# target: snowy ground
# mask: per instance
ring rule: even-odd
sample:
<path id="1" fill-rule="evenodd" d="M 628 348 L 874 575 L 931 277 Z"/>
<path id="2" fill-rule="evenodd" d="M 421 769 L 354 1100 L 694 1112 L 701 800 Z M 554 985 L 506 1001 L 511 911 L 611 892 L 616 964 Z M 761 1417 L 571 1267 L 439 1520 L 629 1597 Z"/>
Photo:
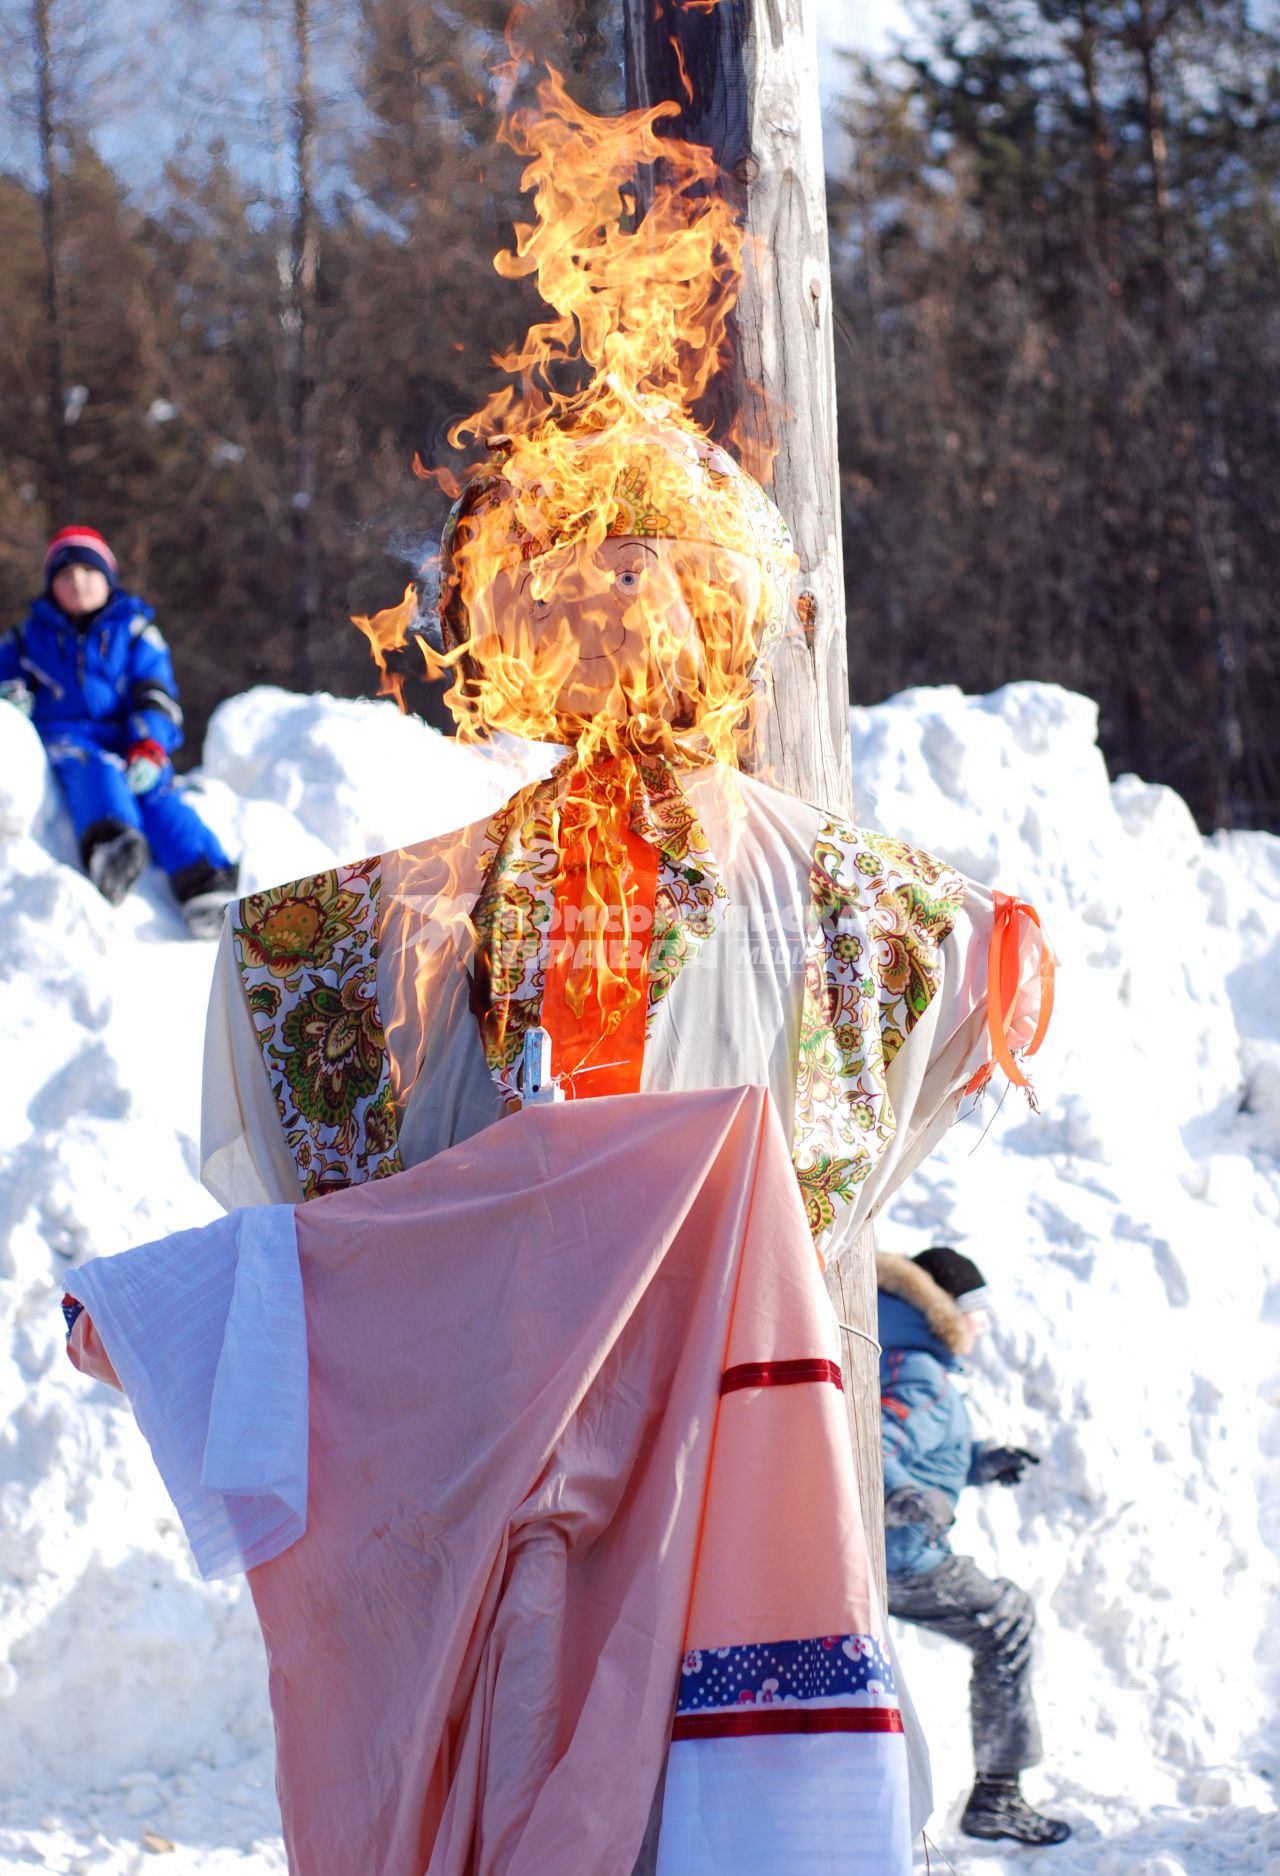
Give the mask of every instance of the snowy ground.
<path id="1" fill-rule="evenodd" d="M 898 1637 L 936 1760 L 932 1867 L 986 1876 L 1011 1864 L 1071 1876 L 1280 1876 L 1275 1790 L 1280 1652 L 1273 1625 L 1280 1499 L 1280 840 L 1252 833 L 1201 840 L 1178 797 L 1130 778 L 1108 786 L 1087 700 L 1025 684 L 983 699 L 919 690 L 853 716 L 862 815 L 1041 905 L 1060 954 L 1059 1012 L 1036 1077 L 1043 1113 L 1034 1118 L 1014 1093 L 967 1118 L 879 1224 L 881 1245 L 910 1252 L 942 1236 L 967 1247 L 1001 1289 L 1001 1315 L 972 1373 L 971 1402 L 984 1428 L 1038 1448 L 1045 1462 L 1019 1492 L 968 1493 L 958 1533 L 982 1563 L 1032 1587 L 1041 1613 L 1040 1681 L 1048 1756 L 1027 1789 L 1077 1827 L 1072 1845 L 1038 1853 L 987 1850 L 955 1835 L 954 1818 L 969 1775 L 963 1657 L 904 1630 Z M 209 1218 L 213 1207 L 195 1177 L 200 1042 L 211 949 L 187 942 L 158 882 L 113 914 L 76 871 L 29 725 L 0 708 L 0 1021 L 5 1041 L 0 1117 L 0 1870 L 246 1876 L 282 1871 L 261 1650 L 248 1600 L 237 1585 L 201 1585 L 127 1408 L 66 1364 L 56 1303 L 65 1264 Z M 386 707 L 257 691 L 223 706 L 211 729 L 201 787 L 204 812 L 245 859 L 250 887 L 459 824 L 509 793 L 512 764 L 467 755 Z"/>

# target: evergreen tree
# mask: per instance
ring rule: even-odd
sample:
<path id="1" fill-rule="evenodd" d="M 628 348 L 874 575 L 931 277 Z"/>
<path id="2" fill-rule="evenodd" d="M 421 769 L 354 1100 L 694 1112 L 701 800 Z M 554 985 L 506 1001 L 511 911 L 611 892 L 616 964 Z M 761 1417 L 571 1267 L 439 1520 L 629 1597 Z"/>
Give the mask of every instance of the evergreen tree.
<path id="1" fill-rule="evenodd" d="M 851 627 L 855 646 L 886 618 L 894 624 L 877 677 L 887 689 L 928 676 L 985 688 L 1019 675 L 1058 678 L 1100 698 L 1104 744 L 1113 763 L 1178 785 L 1207 823 L 1275 819 L 1280 786 L 1271 730 L 1280 701 L 1276 622 L 1277 528 L 1256 493 L 1276 446 L 1272 419 L 1280 371 L 1271 322 L 1257 315 L 1275 297 L 1280 84 L 1276 42 L 1236 0 L 1034 0 L 990 0 L 963 10 L 945 0 L 921 22 L 926 43 L 899 78 L 862 74 L 848 116 L 856 161 L 834 191 L 842 299 Z"/>

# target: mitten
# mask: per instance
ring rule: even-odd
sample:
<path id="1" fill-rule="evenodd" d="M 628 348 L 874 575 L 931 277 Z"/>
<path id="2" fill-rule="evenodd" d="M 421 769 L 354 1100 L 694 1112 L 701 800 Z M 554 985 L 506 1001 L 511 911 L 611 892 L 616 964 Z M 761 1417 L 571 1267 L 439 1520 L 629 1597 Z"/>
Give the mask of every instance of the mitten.
<path id="1" fill-rule="evenodd" d="M 932 1535 L 942 1534 L 954 1521 L 954 1508 L 950 1497 L 938 1488 L 900 1487 L 886 1497 L 884 1518 L 886 1526 L 921 1525 Z"/>
<path id="2" fill-rule="evenodd" d="M 1018 1484 L 1029 1466 L 1041 1463 L 1037 1455 L 1023 1448 L 1002 1446 L 980 1447 L 975 1451 L 971 1465 L 971 1478 L 977 1483 L 997 1482 L 1008 1487 Z"/>
<path id="3" fill-rule="evenodd" d="M 146 794 L 164 780 L 171 766 L 167 753 L 156 741 L 147 739 L 131 746 L 126 755 L 126 781 L 133 795 Z"/>

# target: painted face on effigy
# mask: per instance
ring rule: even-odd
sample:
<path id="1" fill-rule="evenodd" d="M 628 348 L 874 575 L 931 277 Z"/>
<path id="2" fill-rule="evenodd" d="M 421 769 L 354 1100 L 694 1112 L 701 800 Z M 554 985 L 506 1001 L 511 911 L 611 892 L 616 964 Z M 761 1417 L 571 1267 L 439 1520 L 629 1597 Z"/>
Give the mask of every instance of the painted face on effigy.
<path id="1" fill-rule="evenodd" d="M 472 655 L 479 669 L 518 674 L 563 717 L 624 717 L 644 708 L 669 720 L 701 675 L 703 650 L 693 605 L 682 581 L 682 556 L 675 541 L 610 536 L 595 547 L 581 540 L 498 572 L 488 593 L 472 603 Z"/>
<path id="2" fill-rule="evenodd" d="M 497 728 L 577 747 L 589 761 L 622 745 L 732 761 L 753 703 L 753 677 L 763 653 L 785 627 L 786 597 L 795 557 L 783 522 L 764 492 L 729 457 L 700 437 L 667 424 L 615 440 L 550 430 L 538 440 L 503 439 L 491 472 L 472 481 L 454 506 L 442 542 L 440 619 L 444 650 L 458 677 L 448 699 L 461 733 L 488 734 Z"/>

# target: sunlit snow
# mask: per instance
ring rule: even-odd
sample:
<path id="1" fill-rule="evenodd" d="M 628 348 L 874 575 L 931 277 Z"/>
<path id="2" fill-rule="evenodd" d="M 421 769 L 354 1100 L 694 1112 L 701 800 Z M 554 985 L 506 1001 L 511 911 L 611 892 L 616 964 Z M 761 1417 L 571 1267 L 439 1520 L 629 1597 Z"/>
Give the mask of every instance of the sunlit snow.
<path id="1" fill-rule="evenodd" d="M 999 1289 L 996 1327 L 973 1365 L 969 1397 L 981 1429 L 1037 1448 L 1044 1462 L 1019 1490 L 965 1494 L 956 1543 L 1036 1594 L 1046 1765 L 1026 1778 L 1028 1796 L 1074 1823 L 1073 1843 L 1035 1854 L 1034 1868 L 1070 1876 L 1280 1875 L 1274 1784 L 1280 1648 L 1273 1639 L 1280 1518 L 1280 839 L 1247 832 L 1201 839 L 1179 797 L 1131 778 L 1107 783 L 1091 702 L 1054 688 L 1021 683 L 985 699 L 921 689 L 852 715 L 860 815 L 1038 903 L 1060 956 L 1056 1023 L 1036 1065 L 1037 1117 L 1015 1091 L 980 1102 L 878 1221 L 881 1247 L 911 1252 L 941 1238 L 964 1246 Z M 113 913 L 78 871 L 32 729 L 0 706 L 0 1114 L 0 1403 L 0 1868 L 111 1875 L 171 1865 L 188 1876 L 260 1876 L 282 1870 L 262 1648 L 242 1585 L 202 1585 L 126 1405 L 66 1362 L 58 1302 L 65 1265 L 209 1219 L 215 1208 L 196 1180 L 201 1031 L 213 949 L 189 941 L 159 879 Z M 391 707 L 257 689 L 219 709 L 196 782 L 202 812 L 245 861 L 246 886 L 266 884 L 462 824 L 509 794 L 520 758 L 468 754 Z M 970 1772 L 963 1653 L 902 1630 L 898 1643 L 932 1747 L 938 1803 L 929 1836 L 965 1876 L 1027 1863 L 1029 1852 L 970 1844 L 953 1827 Z"/>

